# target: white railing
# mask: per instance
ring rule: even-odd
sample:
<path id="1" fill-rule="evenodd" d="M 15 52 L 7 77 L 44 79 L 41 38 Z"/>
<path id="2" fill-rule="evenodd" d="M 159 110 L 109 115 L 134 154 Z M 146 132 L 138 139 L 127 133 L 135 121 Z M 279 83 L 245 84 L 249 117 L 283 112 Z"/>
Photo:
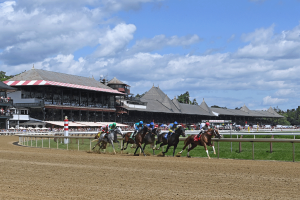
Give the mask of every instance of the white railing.
<path id="1" fill-rule="evenodd" d="M 257 142 L 266 142 L 270 143 L 270 152 L 272 152 L 272 143 L 276 142 L 279 143 L 292 143 L 293 157 L 293 163 L 295 160 L 295 148 L 294 143 L 300 143 L 300 139 L 278 139 L 270 138 L 272 139 L 262 138 L 256 138 L 258 139 L 252 138 L 222 138 L 220 139 L 216 138 L 212 138 L 212 141 L 217 142 L 217 155 L 219 159 L 219 142 L 239 142 L 240 144 L 240 149 L 241 147 L 241 143 L 244 142 L 251 142 L 252 144 L 252 158 L 254 161 L 254 143 Z M 64 136 L 44 135 L 34 135 L 18 134 L 19 138 L 19 145 L 25 146 L 29 146 L 33 147 L 32 144 L 32 140 L 34 137 L 36 146 L 37 148 L 37 139 L 41 137 L 42 143 L 42 148 L 44 148 L 43 143 L 44 145 L 43 140 L 44 138 L 48 139 L 48 148 L 50 148 L 50 139 L 53 138 L 60 139 L 58 138 L 65 139 L 77 139 L 78 144 L 78 152 L 80 148 L 79 139 L 89 139 L 90 152 L 92 149 L 92 140 L 94 140 L 94 137 L 72 136 Z M 121 149 L 123 145 L 123 139 L 124 138 L 120 137 L 117 139 L 121 141 Z M 183 141 L 187 138 L 183 137 L 178 138 L 181 141 Z M 66 145 L 68 151 L 68 142 Z M 57 150 L 58 148 L 58 143 L 60 142 L 57 142 Z"/>

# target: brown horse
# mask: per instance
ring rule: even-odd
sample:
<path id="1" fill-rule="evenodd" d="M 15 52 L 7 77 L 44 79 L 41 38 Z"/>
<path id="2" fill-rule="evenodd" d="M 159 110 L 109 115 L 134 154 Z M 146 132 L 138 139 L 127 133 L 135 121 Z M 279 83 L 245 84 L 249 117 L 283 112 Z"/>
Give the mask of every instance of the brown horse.
<path id="1" fill-rule="evenodd" d="M 182 151 L 179 152 L 180 155 L 186 147 L 190 144 L 192 145 L 188 150 L 188 157 L 189 155 L 189 151 L 195 148 L 197 145 L 204 146 L 205 149 L 208 157 L 210 160 L 209 152 L 208 154 L 207 146 L 211 146 L 213 148 L 214 154 L 216 154 L 214 146 L 211 142 L 211 138 L 214 136 L 219 138 L 220 140 L 221 136 L 218 130 L 216 129 L 210 129 L 200 135 L 200 139 L 199 141 L 195 141 L 194 138 L 198 136 L 192 135 L 189 136 L 185 139 L 184 144 L 185 144 L 182 150 Z"/>
<path id="2" fill-rule="evenodd" d="M 143 141 L 146 134 L 148 133 L 152 134 L 150 133 L 150 129 L 146 126 L 144 126 L 142 130 L 138 131 L 138 132 L 135 137 L 135 142 L 137 146 L 135 151 L 134 154 L 134 155 L 138 155 L 140 154 L 136 154 L 136 153 L 139 147 L 141 149 L 144 155 L 145 156 L 146 156 L 144 152 L 144 150 L 142 146 Z"/>
<path id="3" fill-rule="evenodd" d="M 134 144 L 135 143 L 134 139 L 130 137 L 132 133 L 133 132 L 128 132 L 124 134 L 123 137 L 124 138 L 123 147 L 121 150 L 126 150 L 129 143 L 130 144 Z M 125 148 L 125 144 L 126 142 L 126 146 Z"/>
<path id="4" fill-rule="evenodd" d="M 102 140 L 101 143 L 96 142 L 98 143 L 91 149 L 93 149 L 97 146 L 99 146 L 99 152 L 101 148 L 102 150 L 103 148 L 104 152 L 105 152 L 107 144 L 108 143 Z M 95 140 L 94 141 L 99 139 L 101 134 L 104 134 L 106 132 L 98 132 L 98 134 L 96 134 L 94 138 Z"/>

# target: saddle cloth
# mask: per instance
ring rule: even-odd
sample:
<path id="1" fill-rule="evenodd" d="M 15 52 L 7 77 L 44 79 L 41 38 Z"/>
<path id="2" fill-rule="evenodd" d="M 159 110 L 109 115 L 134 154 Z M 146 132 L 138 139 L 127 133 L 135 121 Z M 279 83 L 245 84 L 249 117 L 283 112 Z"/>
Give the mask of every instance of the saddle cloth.
<path id="1" fill-rule="evenodd" d="M 200 141 L 202 133 L 198 138 L 197 136 L 199 135 L 195 135 L 194 140 L 196 142 Z"/>

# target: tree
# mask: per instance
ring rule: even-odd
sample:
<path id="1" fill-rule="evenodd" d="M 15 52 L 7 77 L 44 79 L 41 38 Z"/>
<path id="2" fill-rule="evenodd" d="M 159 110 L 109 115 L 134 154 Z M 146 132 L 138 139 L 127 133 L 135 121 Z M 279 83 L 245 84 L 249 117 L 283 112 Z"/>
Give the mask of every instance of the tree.
<path id="1" fill-rule="evenodd" d="M 178 98 L 177 98 L 180 103 L 190 104 L 193 103 L 189 100 L 190 96 L 188 90 L 187 92 L 178 96 Z"/>
<path id="2" fill-rule="evenodd" d="M 198 105 L 197 100 L 196 102 L 196 98 L 194 98 L 192 104 L 193 105 Z"/>
<path id="3" fill-rule="evenodd" d="M 7 77 L 6 72 L 2 71 L 0 71 L 0 81 L 4 81 L 9 79 L 13 77 L 14 76 L 8 76 Z"/>
<path id="4" fill-rule="evenodd" d="M 227 109 L 227 107 L 222 107 L 215 105 L 211 106 L 213 108 L 218 108 Z"/>

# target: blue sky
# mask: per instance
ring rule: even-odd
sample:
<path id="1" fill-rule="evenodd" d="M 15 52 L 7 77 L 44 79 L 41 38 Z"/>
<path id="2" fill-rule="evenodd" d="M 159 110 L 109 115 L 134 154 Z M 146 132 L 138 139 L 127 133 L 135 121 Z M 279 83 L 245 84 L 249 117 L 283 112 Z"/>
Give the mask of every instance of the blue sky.
<path id="1" fill-rule="evenodd" d="M 253 110 L 264 110 L 270 107 L 278 107 L 283 110 L 297 108 L 299 104 L 299 82 L 298 75 L 300 71 L 300 0 L 231 0 L 225 1 L 207 0 L 85 0 L 60 1 L 56 0 L 28 0 L 26 1 L 0 1 L 0 70 L 12 75 L 31 69 L 33 64 L 37 68 L 99 79 L 102 74 L 110 79 L 115 77 L 130 85 L 132 94 L 141 94 L 150 89 L 153 84 L 160 87 L 171 99 L 188 91 L 200 104 L 203 98 L 209 106 L 216 105 L 229 108 L 240 107 L 244 105 Z"/>

